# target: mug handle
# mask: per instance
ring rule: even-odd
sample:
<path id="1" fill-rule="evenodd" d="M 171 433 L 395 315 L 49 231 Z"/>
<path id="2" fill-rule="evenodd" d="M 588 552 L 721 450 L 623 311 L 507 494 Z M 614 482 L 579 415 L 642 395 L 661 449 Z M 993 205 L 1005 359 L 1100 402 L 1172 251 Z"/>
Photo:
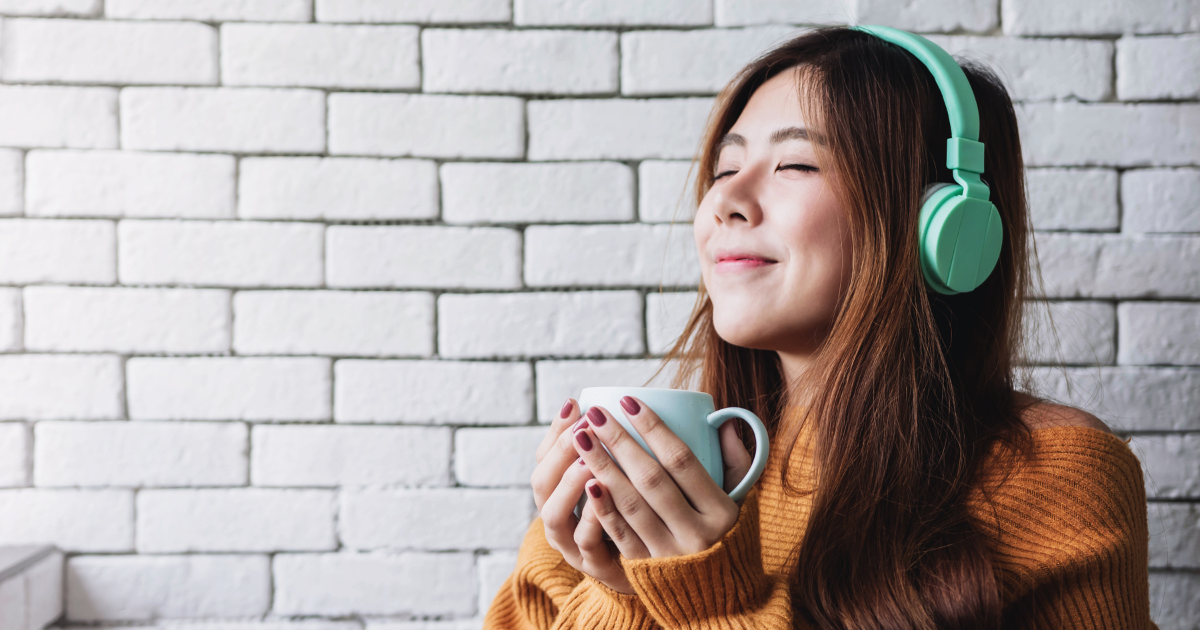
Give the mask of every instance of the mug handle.
<path id="1" fill-rule="evenodd" d="M 756 450 L 750 468 L 745 476 L 729 494 L 730 498 L 740 503 L 752 486 L 761 475 L 767 464 L 769 440 L 765 426 L 759 417 L 747 409 L 736 407 L 729 407 L 714 412 L 708 415 L 707 420 L 708 424 L 715 429 L 720 427 L 727 421 L 734 418 L 741 418 L 749 424 L 754 434 Z"/>

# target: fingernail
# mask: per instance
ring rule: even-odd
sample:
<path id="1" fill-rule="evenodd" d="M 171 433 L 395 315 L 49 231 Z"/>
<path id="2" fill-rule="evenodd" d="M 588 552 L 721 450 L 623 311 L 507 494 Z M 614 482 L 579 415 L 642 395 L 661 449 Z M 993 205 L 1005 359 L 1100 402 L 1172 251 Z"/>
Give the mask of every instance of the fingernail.
<path id="1" fill-rule="evenodd" d="M 620 401 L 621 406 L 631 415 L 635 415 L 639 413 L 640 407 L 636 400 L 628 396 L 624 396 Z"/>
<path id="2" fill-rule="evenodd" d="M 600 409 L 596 407 L 593 407 L 588 410 L 587 417 L 594 426 L 603 426 L 606 421 L 606 417 Z"/>
<path id="3" fill-rule="evenodd" d="M 560 418 L 566 418 L 570 415 L 572 408 L 572 402 L 568 399 L 562 408 L 560 412 Z"/>
<path id="4" fill-rule="evenodd" d="M 577 432 L 582 429 L 587 427 L 587 419 L 581 419 L 573 426 L 572 431 Z"/>
<path id="5" fill-rule="evenodd" d="M 592 497 L 596 498 L 600 498 L 602 493 L 600 488 L 597 483 L 589 486 L 588 491 Z"/>
<path id="6" fill-rule="evenodd" d="M 585 451 L 590 451 L 593 447 L 592 441 L 586 432 L 575 433 L 575 438 L 580 447 Z"/>

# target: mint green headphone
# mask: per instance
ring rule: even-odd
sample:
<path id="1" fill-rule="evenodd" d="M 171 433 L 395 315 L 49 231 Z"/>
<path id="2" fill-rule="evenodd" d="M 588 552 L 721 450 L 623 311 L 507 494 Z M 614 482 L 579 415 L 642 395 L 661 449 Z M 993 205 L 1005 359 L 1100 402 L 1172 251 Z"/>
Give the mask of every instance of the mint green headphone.
<path id="1" fill-rule="evenodd" d="M 941 294 L 954 294 L 972 291 L 988 277 L 999 258 L 1003 231 L 999 214 L 994 204 L 989 201 L 990 189 L 979 179 L 984 170 L 984 144 L 978 141 L 979 123 L 977 104 L 968 80 L 958 63 L 943 49 L 924 37 L 891 27 L 876 25 L 859 25 L 850 28 L 867 32 L 908 50 L 930 70 L 943 96 L 951 125 L 951 135 L 946 144 L 946 163 L 958 185 L 940 182 L 928 185 L 923 194 L 919 216 L 919 253 L 921 271 L 928 285 Z"/>

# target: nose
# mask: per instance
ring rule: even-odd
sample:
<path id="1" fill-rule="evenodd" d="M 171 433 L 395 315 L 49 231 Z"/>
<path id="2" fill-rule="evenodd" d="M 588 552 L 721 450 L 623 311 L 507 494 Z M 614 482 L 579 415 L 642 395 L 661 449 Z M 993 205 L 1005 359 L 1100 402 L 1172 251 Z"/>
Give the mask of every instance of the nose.
<path id="1" fill-rule="evenodd" d="M 754 225 L 761 221 L 762 211 L 758 201 L 760 182 L 755 169 L 745 168 L 723 178 L 723 184 L 712 191 L 716 194 L 714 210 L 715 220 L 729 227 L 735 222 L 741 220 Z"/>

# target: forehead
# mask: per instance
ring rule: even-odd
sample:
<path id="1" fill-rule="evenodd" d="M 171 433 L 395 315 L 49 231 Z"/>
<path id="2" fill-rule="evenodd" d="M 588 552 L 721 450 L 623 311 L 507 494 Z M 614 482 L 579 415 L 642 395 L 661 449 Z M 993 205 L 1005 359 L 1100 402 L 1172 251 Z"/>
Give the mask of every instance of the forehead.
<path id="1" fill-rule="evenodd" d="M 776 144 L 788 141 L 822 143 L 823 138 L 806 118 L 801 100 L 807 98 L 804 78 L 797 76 L 796 67 L 779 73 L 765 82 L 753 93 L 732 127 L 718 143 L 716 150 L 732 145 L 738 146 Z"/>

